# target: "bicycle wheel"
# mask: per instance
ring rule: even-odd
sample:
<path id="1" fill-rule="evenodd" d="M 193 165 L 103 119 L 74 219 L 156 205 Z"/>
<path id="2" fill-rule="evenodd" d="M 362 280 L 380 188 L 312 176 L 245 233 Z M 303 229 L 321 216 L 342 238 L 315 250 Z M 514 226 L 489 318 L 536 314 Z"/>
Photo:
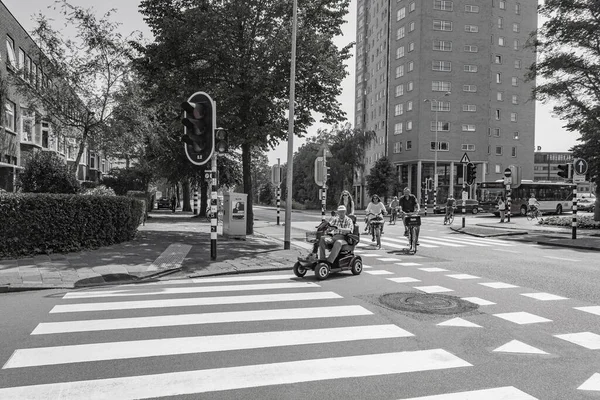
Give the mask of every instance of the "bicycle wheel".
<path id="1" fill-rule="evenodd" d="M 417 248 L 418 232 L 416 227 L 415 226 L 411 226 L 410 232 L 411 230 L 410 237 L 410 245 L 411 249 L 410 249 L 413 253 L 413 254 L 417 252 Z"/>
<path id="2" fill-rule="evenodd" d="M 380 248 L 381 246 L 381 229 L 379 225 L 377 225 L 374 227 L 375 231 L 375 235 L 377 247 Z"/>
<path id="3" fill-rule="evenodd" d="M 453 213 L 449 216 L 448 221 L 448 223 L 451 225 L 453 223 L 454 219 L 454 215 Z"/>
<path id="4" fill-rule="evenodd" d="M 530 221 L 534 218 L 534 214 L 533 211 L 528 211 L 526 215 L 527 216 L 527 220 Z"/>

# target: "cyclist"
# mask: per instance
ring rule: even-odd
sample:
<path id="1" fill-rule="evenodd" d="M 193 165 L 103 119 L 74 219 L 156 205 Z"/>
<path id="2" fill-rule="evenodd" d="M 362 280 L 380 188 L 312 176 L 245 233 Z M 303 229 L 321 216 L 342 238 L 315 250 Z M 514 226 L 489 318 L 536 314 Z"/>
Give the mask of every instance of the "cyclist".
<path id="1" fill-rule="evenodd" d="M 387 213 L 385 205 L 381 202 L 378 195 L 374 194 L 371 198 L 371 202 L 367 206 L 365 211 L 367 216 L 365 221 L 366 223 L 365 231 L 370 230 L 370 223 L 371 219 L 375 218 L 379 214 L 386 215 Z M 375 241 L 375 231 L 371 230 L 372 237 L 372 241 Z M 381 229 L 381 234 L 383 234 L 383 223 Z M 371 217 L 369 213 L 373 214 Z"/>
<path id="2" fill-rule="evenodd" d="M 454 214 L 455 204 L 455 200 L 453 197 L 452 193 L 450 193 L 447 200 L 446 207 L 446 212 L 444 220 L 444 226 L 449 221 L 450 217 Z"/>
<path id="3" fill-rule="evenodd" d="M 421 209 L 415 196 L 410 193 L 410 189 L 408 187 L 403 190 L 404 195 L 399 199 L 399 203 L 400 211 L 404 213 L 413 213 L 416 209 L 417 214 Z M 404 232 L 404 236 L 408 236 L 408 231 L 405 222 L 404 217 L 402 218 L 405 231 Z"/>
<path id="4" fill-rule="evenodd" d="M 531 193 L 531 195 L 528 201 L 529 209 L 530 211 L 534 212 L 539 209 L 539 203 L 535 197 L 534 193 Z"/>

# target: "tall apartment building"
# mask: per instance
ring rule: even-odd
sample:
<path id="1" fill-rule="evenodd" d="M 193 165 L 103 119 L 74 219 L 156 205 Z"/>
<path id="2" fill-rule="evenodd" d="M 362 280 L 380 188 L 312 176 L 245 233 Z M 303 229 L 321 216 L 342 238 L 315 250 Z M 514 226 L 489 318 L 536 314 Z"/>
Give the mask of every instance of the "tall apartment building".
<path id="1" fill-rule="evenodd" d="M 15 191 L 16 175 L 25 165 L 29 154 L 39 151 L 49 151 L 57 153 L 69 164 L 75 162 L 79 143 L 72 139 L 55 133 L 44 115 L 28 110 L 27 105 L 12 85 L 9 77 L 21 79 L 32 85 L 44 85 L 49 83 L 42 69 L 35 63 L 40 50 L 26 31 L 0 0 L 0 189 Z M 109 161 L 100 153 L 86 148 L 78 167 L 77 179 L 81 181 L 90 180 L 97 180 L 110 169 Z"/>
<path id="2" fill-rule="evenodd" d="M 424 186 L 425 179 L 433 176 L 437 156 L 438 202 L 445 201 L 449 192 L 459 195 L 462 187 L 462 165 L 460 161 L 464 154 L 476 165 L 478 181 L 501 179 L 508 164 L 521 166 L 523 179 L 533 179 L 535 101 L 530 99 L 534 83 L 525 81 L 524 77 L 528 68 L 535 60 L 534 50 L 525 46 L 537 26 L 537 1 L 501 0 L 358 0 L 357 17 L 355 127 L 376 132 L 377 137 L 365 157 L 366 171 L 355 180 L 355 195 L 361 205 L 368 201 L 365 185 L 365 177 L 378 159 L 387 156 L 398 170 L 401 182 L 420 198 L 425 195 Z"/>

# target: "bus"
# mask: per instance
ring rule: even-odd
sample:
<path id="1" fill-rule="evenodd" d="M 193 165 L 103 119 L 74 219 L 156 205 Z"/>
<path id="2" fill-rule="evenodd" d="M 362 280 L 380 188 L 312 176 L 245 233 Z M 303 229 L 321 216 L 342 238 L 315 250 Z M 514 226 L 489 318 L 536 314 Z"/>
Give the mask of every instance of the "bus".
<path id="1" fill-rule="evenodd" d="M 539 203 L 539 210 L 543 213 L 553 213 L 560 214 L 564 211 L 572 209 L 573 190 L 576 186 L 575 184 L 563 182 L 550 182 L 523 180 L 517 188 L 511 188 L 511 215 L 519 214 L 525 216 L 528 208 L 528 200 L 532 193 Z M 498 197 L 502 195 L 506 196 L 505 186 L 502 180 L 488 182 L 483 182 L 478 185 L 477 192 L 477 196 L 480 206 L 487 212 L 499 215 L 498 206 Z"/>

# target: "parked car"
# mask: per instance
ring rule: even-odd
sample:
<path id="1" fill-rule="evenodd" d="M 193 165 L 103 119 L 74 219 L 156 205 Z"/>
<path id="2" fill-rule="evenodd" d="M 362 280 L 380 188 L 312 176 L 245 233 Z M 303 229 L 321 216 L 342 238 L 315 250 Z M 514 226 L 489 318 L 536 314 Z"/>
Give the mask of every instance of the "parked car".
<path id="1" fill-rule="evenodd" d="M 472 199 L 467 199 L 465 207 L 467 213 L 477 214 L 484 211 L 482 207 L 479 206 L 479 201 Z M 455 199 L 455 214 L 462 213 L 462 199 Z M 438 205 L 438 209 L 436 213 L 446 214 L 446 203 Z"/>
<path id="2" fill-rule="evenodd" d="M 588 195 L 587 196 L 578 198 L 577 201 L 577 208 L 579 211 L 594 212 L 595 208 L 596 201 L 596 197 Z"/>
<path id="3" fill-rule="evenodd" d="M 167 209 L 171 209 L 171 201 L 167 198 L 162 198 L 157 200 L 157 209 L 165 208 Z"/>

